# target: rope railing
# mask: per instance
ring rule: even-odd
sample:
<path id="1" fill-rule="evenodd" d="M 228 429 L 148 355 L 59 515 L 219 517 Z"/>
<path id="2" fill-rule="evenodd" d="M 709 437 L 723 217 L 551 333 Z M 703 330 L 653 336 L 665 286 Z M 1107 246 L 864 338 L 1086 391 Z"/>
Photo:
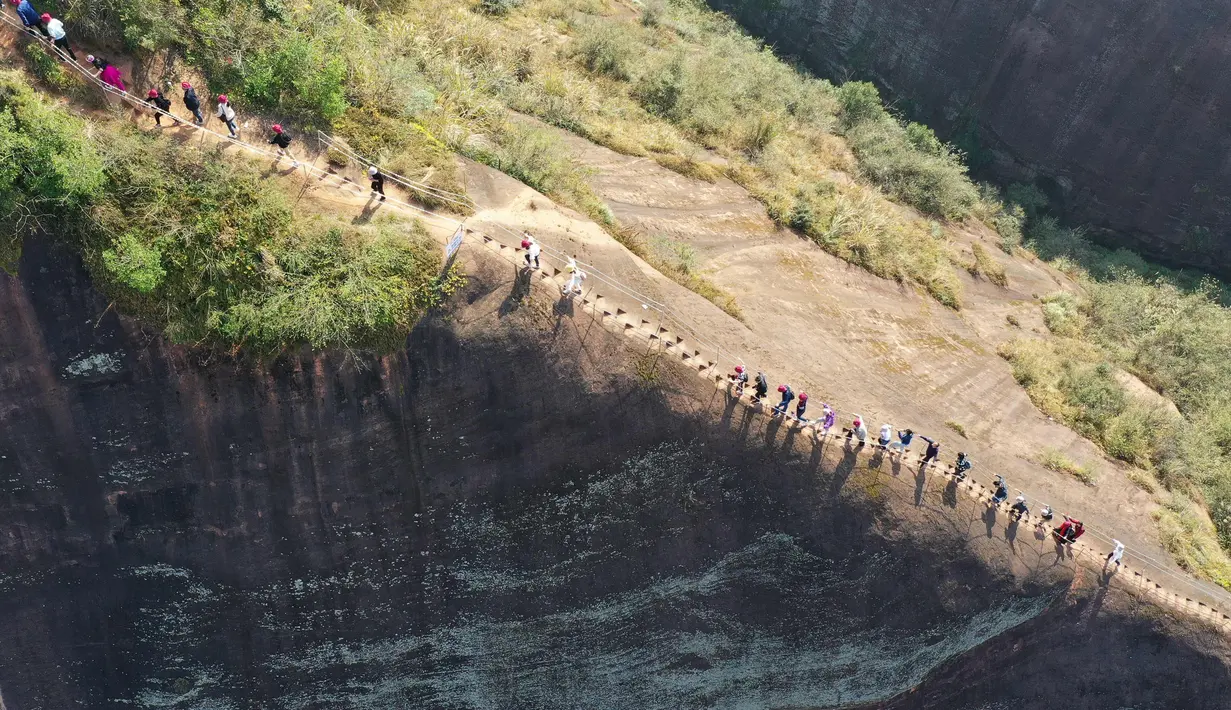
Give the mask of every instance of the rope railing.
<path id="1" fill-rule="evenodd" d="M 467 196 L 443 190 L 405 177 L 381 167 L 375 163 L 359 155 L 349 148 L 330 136 L 318 130 L 316 134 L 318 144 L 341 153 L 350 159 L 366 167 L 376 167 L 388 180 L 401 185 L 410 192 L 419 194 L 429 198 L 443 201 L 472 210 L 477 210 L 477 205 Z"/>
<path id="2" fill-rule="evenodd" d="M 718 373 L 722 346 L 702 336 L 697 328 L 668 305 L 645 295 L 603 272 L 591 264 L 578 260 L 577 264 L 590 276 L 640 303 L 645 310 L 652 309 L 661 315 L 649 338 L 652 343 L 656 339 L 670 347 L 683 343 L 665 341 L 661 336 L 669 330 L 663 326 L 663 320 L 669 318 L 674 329 L 687 334 L 696 345 L 712 350 L 715 358 L 699 368 L 700 375 L 709 371 L 720 384 L 723 378 Z M 110 96 L 168 118 L 179 125 L 217 137 L 220 142 L 232 143 L 254 153 L 280 160 L 283 156 L 275 152 L 220 133 L 175 115 L 103 81 L 76 62 L 65 52 L 40 35 L 31 35 L 89 82 Z M 1228 604 L 1231 598 L 1226 590 L 1209 585 L 1194 577 L 1178 573 L 1145 554 L 1126 548 L 1124 557 L 1141 561 L 1145 565 L 1184 585 L 1190 585 Z M 441 190 L 386 172 L 386 176 L 410 191 L 473 208 L 474 204 L 468 197 Z M 392 196 L 387 196 L 387 201 L 427 218 L 467 229 L 465 221 L 446 216 Z M 518 243 L 522 235 L 499 223 L 489 223 L 517 240 L 511 245 L 479 231 L 482 237 L 516 253 L 523 251 Z M 569 258 L 563 251 L 540 242 L 540 246 L 550 260 L 557 261 L 562 268 Z M 301 163 L 301 167 L 310 175 L 319 175 L 322 181 L 332 181 L 339 176 L 308 163 Z M 812 428 L 817 439 L 838 434 L 821 432 L 816 420 L 800 422 L 788 413 L 783 418 L 798 423 L 804 428 Z M 589 298 L 583 295 L 583 302 L 589 304 L 600 321 L 605 313 L 595 302 L 606 297 L 595 293 L 592 286 Z M 26 34 L 24 26 L 7 13 L 0 13 L 0 20 Z M 1109 543 L 1112 538 L 1090 527 L 1084 528 L 1094 536 Z M 346 155 L 368 166 L 375 165 L 346 149 Z M 318 133 L 321 138 L 339 150 L 344 150 L 329 137 Z M 683 353 L 685 358 L 696 359 L 699 351 L 693 350 L 693 354 Z M 836 415 L 843 413 L 853 417 L 855 412 L 843 412 L 831 406 Z M 749 403 L 764 407 L 769 402 L 757 400 Z M 332 185 L 342 189 L 347 182 L 340 180 Z M 1024 489 L 1017 490 L 1031 498 Z M 879 447 L 874 440 L 869 446 Z M 462 200 L 446 199 L 445 195 Z M 626 323 L 625 328 L 635 327 Z"/>

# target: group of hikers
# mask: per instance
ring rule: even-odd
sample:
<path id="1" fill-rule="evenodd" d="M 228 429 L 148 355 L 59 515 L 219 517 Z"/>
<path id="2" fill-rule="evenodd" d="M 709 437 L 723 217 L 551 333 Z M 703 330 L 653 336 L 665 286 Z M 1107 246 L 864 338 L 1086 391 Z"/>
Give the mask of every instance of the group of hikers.
<path id="1" fill-rule="evenodd" d="M 582 284 L 588 276 L 586 272 L 581 269 L 576 259 L 576 255 L 572 255 L 566 259 L 565 271 L 568 275 L 568 281 L 561 289 L 563 296 L 581 295 L 584 291 Z M 523 232 L 521 243 L 521 247 L 524 251 L 525 269 L 534 271 L 542 268 L 540 263 L 542 248 L 537 239 L 527 232 Z"/>
<path id="2" fill-rule="evenodd" d="M 806 392 L 795 393 L 788 383 L 776 388 L 782 399 L 772 408 L 772 416 L 796 420 L 802 426 L 813 426 L 818 438 L 826 437 L 836 422 L 837 413 L 828 403 L 821 403 L 821 416 L 811 420 L 806 418 L 809 397 Z M 47 13 L 39 13 L 28 0 L 9 0 L 30 35 L 46 37 L 76 63 L 77 57 L 69 44 L 63 22 Z M 876 443 L 885 452 L 904 456 L 916 435 L 910 428 L 896 432 L 892 425 L 886 422 L 880 428 Z M 128 92 L 118 67 L 106 60 L 91 54 L 85 60 L 96 69 L 95 77 L 121 92 Z M 1058 545 L 1072 545 L 1084 532 L 1084 524 L 1079 520 L 1064 516 L 1064 521 L 1051 531 Z M 290 158 L 294 169 L 301 164 L 290 150 L 292 138 L 282 125 L 274 123 L 268 143 L 276 147 L 278 156 Z M 236 111 L 225 93 L 216 97 L 216 116 L 227 126 L 230 138 L 239 139 Z M 575 255 L 568 258 L 565 269 L 569 277 L 561 292 L 566 296 L 583 293 L 582 284 L 588 275 L 578 266 Z M 204 125 L 201 100 L 191 82 L 181 81 L 183 104 L 193 114 L 193 124 Z M 146 93 L 147 105 L 152 106 L 154 122 L 160 127 L 163 114 L 170 116 L 171 100 L 155 87 Z M 541 244 L 526 231 L 520 244 L 525 251 L 525 269 L 540 270 Z M 847 442 L 856 441 L 859 448 L 866 444 L 868 431 L 862 417 L 856 413 L 846 435 Z M 927 445 L 920 466 L 924 468 L 939 460 L 941 444 L 932 437 L 918 435 Z M 384 176 L 377 166 L 370 166 L 368 172 L 373 197 L 385 202 Z M 749 380 L 745 366 L 739 364 L 728 377 L 737 397 L 742 397 Z M 953 475 L 957 481 L 965 480 L 973 464 L 965 452 L 959 452 L 953 466 Z M 998 507 L 1008 500 L 1009 492 L 1004 476 L 996 476 L 991 504 Z M 759 403 L 768 396 L 769 382 L 764 372 L 758 372 L 754 381 L 753 402 Z M 1024 494 L 1019 494 L 1009 509 L 1011 515 L 1018 521 L 1029 513 Z M 1113 540 L 1114 546 L 1105 563 L 1120 566 L 1125 547 L 1117 540 Z M 1040 514 L 1044 525 L 1054 517 L 1050 506 L 1044 506 Z M 790 412 L 791 403 L 795 403 L 794 413 Z"/>
<path id="3" fill-rule="evenodd" d="M 9 0 L 26 30 L 33 36 L 46 38 L 75 62 L 80 61 L 67 40 L 67 33 L 62 22 L 48 13 L 39 13 L 29 0 Z M 127 94 L 128 88 L 118 67 L 104 58 L 90 54 L 86 58 L 86 63 L 95 69 L 94 76 L 110 87 Z M 281 124 L 274 123 L 267 143 L 274 146 L 280 159 L 284 157 L 291 159 L 293 170 L 301 165 L 291 151 L 292 136 Z M 216 96 L 216 117 L 227 126 L 230 139 L 239 139 L 239 128 L 235 109 L 226 93 Z M 155 125 L 162 127 L 161 119 L 165 115 L 170 117 L 172 101 L 157 88 L 151 88 L 145 93 L 146 105 L 151 107 Z M 183 92 L 182 100 L 186 109 L 192 113 L 194 125 L 202 125 L 206 122 L 202 110 L 202 102 L 190 81 L 182 81 L 180 85 Z M 372 166 L 368 170 L 372 195 L 384 203 L 386 198 L 384 187 L 385 177 L 378 167 Z"/>
<path id="4" fill-rule="evenodd" d="M 807 419 L 808 394 L 802 391 L 797 396 L 789 384 L 783 383 L 776 388 L 782 398 L 772 409 L 771 416 L 792 419 L 804 427 L 813 426 L 817 438 L 827 437 L 836 420 L 836 411 L 827 403 L 821 403 L 821 416 L 811 420 Z M 884 423 L 879 430 L 875 445 L 891 456 L 896 450 L 899 457 L 904 455 L 916 437 L 927 443 L 920 465 L 921 470 L 940 459 L 941 443 L 930 437 L 917 434 L 910 428 L 895 432 L 892 424 Z M 1085 533 L 1084 524 L 1079 520 L 1063 515 L 1064 521 L 1051 531 L 1057 545 L 1070 546 Z M 865 446 L 868 436 L 868 430 L 862 417 L 856 414 L 845 434 L 848 443 L 855 442 L 857 447 Z M 743 365 L 737 365 L 727 378 L 736 398 L 742 398 L 749 383 L 749 373 Z M 959 452 L 952 466 L 952 474 L 957 482 L 965 480 L 974 464 L 966 452 Z M 1005 476 L 997 475 L 993 483 L 992 507 L 999 507 L 1009 499 L 1009 489 Z M 758 371 L 753 382 L 752 402 L 759 403 L 768 397 L 770 383 L 764 372 Z M 1026 497 L 1020 490 L 1008 512 L 1014 521 L 1020 520 L 1029 514 Z M 1113 541 L 1114 549 L 1107 557 L 1107 563 L 1120 566 L 1125 547 L 1118 541 Z M 1040 526 L 1046 526 L 1055 515 L 1050 506 L 1044 505 L 1039 514 L 1041 519 Z M 793 415 L 789 410 L 794 401 L 796 403 Z"/>

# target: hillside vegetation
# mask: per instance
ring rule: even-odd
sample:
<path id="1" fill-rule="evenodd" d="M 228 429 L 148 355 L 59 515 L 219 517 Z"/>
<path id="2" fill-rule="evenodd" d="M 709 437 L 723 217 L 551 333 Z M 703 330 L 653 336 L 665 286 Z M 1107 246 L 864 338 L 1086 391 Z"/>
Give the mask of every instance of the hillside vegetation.
<path id="1" fill-rule="evenodd" d="M 296 218 L 285 196 L 251 166 L 224 157 L 217 151 L 189 147 L 143 134 L 124 122 L 87 122 L 47 102 L 16 73 L 0 74 L 0 192 L 4 201 L 3 257 L 10 270 L 29 231 L 76 247 L 101 289 L 126 312 L 159 324 L 175 342 L 242 347 L 262 354 L 295 346 L 390 349 L 400 345 L 420 315 L 456 286 L 457 275 L 437 276 L 442 265 L 438 249 L 417 224 L 386 221 L 368 227 Z"/>
<path id="2" fill-rule="evenodd" d="M 122 37 L 125 51 L 143 59 L 152 81 L 202 75 L 210 93 L 229 92 L 241 110 L 339 133 L 364 154 L 440 188 L 462 190 L 454 152 L 482 161 L 587 214 L 642 254 L 660 238 L 630 233 L 616 223 L 558 137 L 519 118 L 524 113 L 625 154 L 648 157 L 675 171 L 705 180 L 729 176 L 764 203 L 769 215 L 834 254 L 881 276 L 916 285 L 950 308 L 962 306 L 961 268 L 1004 286 L 1006 273 L 981 246 L 968 264 L 948 239 L 954 224 L 981 222 L 997 232 L 1003 252 L 1021 255 L 1023 246 L 1077 278 L 1083 294 L 1047 296 L 1041 304 L 1053 336 L 1010 343 L 1003 352 L 1036 404 L 1144 473 L 1139 480 L 1160 496 L 1164 537 L 1182 562 L 1198 573 L 1231 586 L 1224 548 L 1231 549 L 1231 330 L 1225 288 L 1213 281 L 1156 268 L 1127 251 L 1104 251 L 1045 215 L 1042 195 L 1027 185 L 998 190 L 970 182 L 962 156 L 927 128 L 888 111 L 874 86 L 856 81 L 838 86 L 796 70 L 724 16 L 693 0 L 626 5 L 600 0 L 424 0 L 225 3 L 213 0 L 61 0 L 75 37 L 102 45 Z M 426 255 L 388 239 L 395 226 L 345 227 L 296 221 L 278 195 L 251 194 L 251 174 L 117 128 L 92 152 L 74 127 L 58 131 L 59 150 L 84 167 L 22 194 L 89 216 L 92 237 L 82 239 L 88 262 L 120 302 L 163 323 L 181 340 L 209 339 L 272 348 L 291 342 L 359 345 L 387 340 L 437 297 Z M 190 194 L 208 195 L 209 205 L 245 212 L 234 220 L 184 224 L 172 205 Z M 738 307 L 684 259 L 658 265 L 668 274 L 738 315 Z M 1122 368 L 1176 402 L 1180 415 L 1129 393 L 1117 373 Z M 222 233 L 224 247 L 246 256 L 192 256 L 187 246 Z M 170 238 L 157 229 L 121 229 L 123 221 L 139 213 L 171 221 Z M 30 56 L 48 87 L 64 89 L 54 66 Z M 145 178 L 179 165 L 195 177 L 170 177 L 164 189 Z M 317 319 L 297 317 L 321 302 L 339 309 Z M 17 209 L 17 233 L 33 223 Z"/>

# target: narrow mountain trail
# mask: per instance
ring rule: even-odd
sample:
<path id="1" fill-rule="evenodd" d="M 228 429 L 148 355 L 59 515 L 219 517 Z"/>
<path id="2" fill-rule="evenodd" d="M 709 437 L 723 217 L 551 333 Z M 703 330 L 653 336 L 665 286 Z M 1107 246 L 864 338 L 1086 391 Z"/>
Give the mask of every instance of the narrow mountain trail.
<path id="1" fill-rule="evenodd" d="M 666 277 L 624 247 L 594 222 L 489 167 L 461 158 L 469 195 L 479 210 L 465 221 L 472 249 L 481 248 L 483 232 L 508 245 L 521 230 L 530 230 L 548 248 L 595 266 L 604 277 L 587 282 L 587 297 L 601 291 L 608 302 L 618 302 L 631 323 L 643 297 L 668 304 L 676 317 L 661 319 L 646 308 L 641 330 L 654 333 L 661 327 L 682 333 L 725 371 L 742 361 L 752 373 L 764 369 L 774 386 L 783 381 L 811 394 L 812 417 L 826 400 L 840 411 L 839 424 L 848 424 L 852 412 L 862 413 L 872 433 L 885 421 L 944 441 L 942 461 L 948 463 L 959 450 L 969 451 L 977 464 L 972 477 L 981 483 L 1003 473 L 1014 491 L 1023 489 L 1036 509 L 1044 503 L 1128 544 L 1130 565 L 1142 569 L 1146 558 L 1170 571 L 1161 573 L 1172 589 L 1227 606 L 1225 595 L 1182 575 L 1161 545 L 1151 515 L 1155 502 L 1091 444 L 1038 412 L 1014 381 L 1007 364 L 994 354 L 996 346 L 1016 334 L 1004 317 L 1014 313 L 1025 329 L 1044 330 L 1033 296 L 1072 286 L 1063 276 L 1040 264 L 1006 259 L 1010 290 L 966 278 L 967 307 L 958 314 L 902 285 L 872 276 L 773 224 L 746 190 L 724 179 L 711 184 L 681 176 L 647 160 L 621 155 L 570 134 L 559 132 L 579 161 L 594 169 L 593 185 L 622 223 L 693 246 L 700 258 L 699 269 L 737 298 L 747 325 Z M 268 163 L 267 174 L 296 196 L 296 208 L 365 221 L 385 211 L 422 219 L 433 235 L 443 240 L 453 233 L 462 216 L 429 213 L 393 201 L 411 198 L 393 187 L 387 204 L 373 201 L 359 170 L 334 172 L 303 135 L 292 148 L 305 164 L 298 169 L 215 134 L 183 125 L 159 129 L 181 141 L 220 146 L 225 154 Z M 1046 470 L 1031 460 L 1047 447 L 1066 450 L 1081 460 L 1101 462 L 1097 488 Z M 241 137 L 260 146 L 268 132 L 260 119 L 241 116 Z M 17 44 L 9 30 L 0 45 L 12 62 Z M 969 439 L 945 427 L 946 420 L 962 424 Z M 508 247 L 503 255 L 516 265 L 521 257 Z M 602 305 L 590 309 L 601 318 Z M 613 283 L 628 290 L 613 293 Z"/>

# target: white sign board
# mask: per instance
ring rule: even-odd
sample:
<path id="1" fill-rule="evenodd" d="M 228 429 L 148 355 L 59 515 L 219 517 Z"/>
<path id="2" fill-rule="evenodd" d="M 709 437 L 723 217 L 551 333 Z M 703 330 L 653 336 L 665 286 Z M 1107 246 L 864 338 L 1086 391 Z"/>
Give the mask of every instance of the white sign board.
<path id="1" fill-rule="evenodd" d="M 459 225 L 455 233 L 446 246 L 446 252 L 445 257 L 447 261 L 450 258 L 457 252 L 461 245 L 464 237 L 464 227 Z"/>

